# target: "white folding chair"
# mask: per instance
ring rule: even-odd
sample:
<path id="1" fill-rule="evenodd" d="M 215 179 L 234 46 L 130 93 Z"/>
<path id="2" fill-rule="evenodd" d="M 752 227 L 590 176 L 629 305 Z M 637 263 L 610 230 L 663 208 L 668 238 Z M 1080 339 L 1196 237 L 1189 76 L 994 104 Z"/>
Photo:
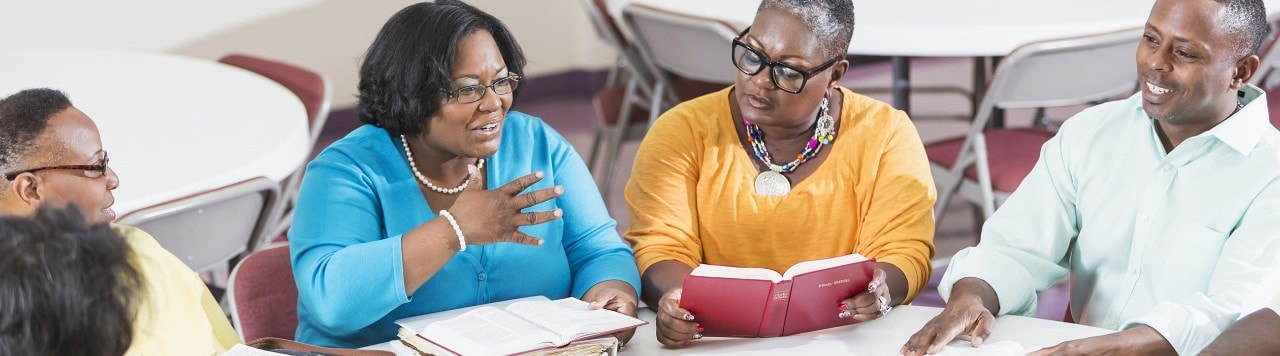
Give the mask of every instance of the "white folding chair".
<path id="1" fill-rule="evenodd" d="M 182 260 L 195 272 L 205 272 L 220 267 L 230 268 L 229 263 L 252 249 L 261 238 L 270 221 L 279 193 L 279 183 L 264 177 L 258 177 L 184 198 L 135 211 L 120 218 L 117 223 L 137 227 L 149 233 L 166 249 Z"/>
<path id="2" fill-rule="evenodd" d="M 1137 29 L 1096 35 L 1031 43 L 1017 48 L 999 64 L 966 135 L 926 145 L 934 179 L 940 190 L 935 210 L 935 223 L 940 223 L 953 193 L 981 206 L 984 219 L 990 216 L 1027 175 L 1038 159 L 1041 146 L 1053 136 L 1054 132 L 1044 128 L 1013 128 L 987 129 L 988 121 L 995 109 L 1058 107 L 1095 103 L 1133 92 L 1138 87 L 1133 59 L 1142 34 Z"/>
<path id="3" fill-rule="evenodd" d="M 733 26 L 718 20 L 676 13 L 640 4 L 630 4 L 623 11 L 625 19 L 643 56 L 649 60 L 650 72 L 655 73 L 655 88 L 649 104 L 650 122 L 654 120 L 667 108 L 677 103 L 682 96 L 678 91 L 682 89 L 677 80 L 683 79 L 727 85 L 733 83 L 738 72 L 731 62 L 730 58 L 732 40 L 740 31 Z"/>

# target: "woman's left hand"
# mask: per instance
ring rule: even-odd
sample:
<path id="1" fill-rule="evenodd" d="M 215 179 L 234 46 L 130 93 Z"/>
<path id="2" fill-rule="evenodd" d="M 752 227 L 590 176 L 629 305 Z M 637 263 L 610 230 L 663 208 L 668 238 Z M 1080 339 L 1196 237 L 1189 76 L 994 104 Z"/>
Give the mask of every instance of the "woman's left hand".
<path id="1" fill-rule="evenodd" d="M 883 316 L 891 309 L 892 298 L 889 287 L 886 283 L 886 272 L 880 268 L 875 268 L 873 278 L 866 291 L 861 292 L 848 299 L 841 301 L 838 312 L 841 318 L 851 317 L 861 322 L 876 319 Z"/>
<path id="2" fill-rule="evenodd" d="M 634 288 L 628 283 L 617 280 L 607 280 L 599 283 L 590 288 L 584 295 L 582 299 L 590 304 L 589 309 L 607 309 L 633 317 L 637 317 L 637 297 Z M 620 342 L 620 347 L 624 345 L 631 339 L 635 332 L 634 328 L 613 334 Z"/>

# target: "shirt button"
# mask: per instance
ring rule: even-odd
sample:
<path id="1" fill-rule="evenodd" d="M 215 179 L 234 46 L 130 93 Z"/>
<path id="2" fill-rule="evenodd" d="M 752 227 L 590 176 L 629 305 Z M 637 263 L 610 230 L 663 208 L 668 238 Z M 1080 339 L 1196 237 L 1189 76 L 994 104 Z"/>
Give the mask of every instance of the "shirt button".
<path id="1" fill-rule="evenodd" d="M 1108 326 L 1108 328 L 1112 329 L 1116 328 L 1117 324 L 1115 319 L 1113 318 L 1108 318 L 1106 322 L 1106 323 Z"/>
<path id="2" fill-rule="evenodd" d="M 1147 221 L 1148 219 L 1148 215 L 1146 214 L 1142 214 L 1141 213 L 1140 218 L 1143 221 Z"/>
<path id="3" fill-rule="evenodd" d="M 1166 163 L 1163 167 L 1163 170 L 1168 171 L 1172 170 L 1174 168 L 1171 165 L 1167 164 Z"/>
<path id="4" fill-rule="evenodd" d="M 1128 270 L 1128 274 L 1133 275 L 1139 274 L 1138 273 L 1138 269 L 1136 268 L 1129 268 Z"/>
<path id="5" fill-rule="evenodd" d="M 486 274 L 484 273 L 480 273 L 476 276 L 479 281 L 483 281 L 486 280 Z"/>

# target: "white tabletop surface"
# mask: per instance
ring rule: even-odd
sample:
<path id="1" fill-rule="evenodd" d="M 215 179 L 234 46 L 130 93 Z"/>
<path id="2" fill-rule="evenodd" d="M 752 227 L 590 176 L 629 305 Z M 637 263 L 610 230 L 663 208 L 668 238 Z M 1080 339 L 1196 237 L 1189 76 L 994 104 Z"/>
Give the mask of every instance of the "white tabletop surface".
<path id="1" fill-rule="evenodd" d="M 278 83 L 248 71 L 212 61 L 151 52 L 68 50 L 41 49 L 37 50 L 0 50 L 0 97 L 6 97 L 26 88 L 47 87 L 61 90 L 69 96 L 73 104 L 95 121 L 121 184 L 115 192 L 117 214 L 121 216 L 135 210 L 259 176 L 281 181 L 303 163 L 310 151 L 305 109 L 298 98 Z"/>
<path id="2" fill-rule="evenodd" d="M 979 57 L 1004 56 L 1019 46 L 1036 41 L 1085 35 L 1143 27 L 1155 0 L 855 0 L 855 28 L 851 42 L 849 54 L 921 57 Z M 628 0 L 632 3 L 643 4 L 675 12 L 716 19 L 744 28 L 751 24 L 759 2 L 735 0 Z M 1280 12 L 1280 0 L 1263 0 L 1270 15 Z M 621 6 L 621 1 L 611 1 L 612 6 Z"/>
<path id="3" fill-rule="evenodd" d="M 677 349 L 666 349 L 656 339 L 655 313 L 646 307 L 639 310 L 639 317 L 650 323 L 639 328 L 621 355 L 649 355 L 670 354 L 693 355 L 777 355 L 782 354 L 805 355 L 897 355 L 902 345 L 929 320 L 940 312 L 942 308 L 914 306 L 898 306 L 883 318 L 865 323 L 776 338 L 743 339 L 739 338 L 708 338 L 695 341 L 691 346 Z M 1003 316 L 998 318 L 992 334 L 987 344 L 1008 341 L 1016 342 L 1023 348 L 1030 350 L 1053 345 L 1063 341 L 1107 334 L 1110 330 L 1088 326 L 1020 316 Z M 415 354 L 398 341 L 393 341 L 371 346 L 365 349 L 389 350 L 407 356 Z"/>

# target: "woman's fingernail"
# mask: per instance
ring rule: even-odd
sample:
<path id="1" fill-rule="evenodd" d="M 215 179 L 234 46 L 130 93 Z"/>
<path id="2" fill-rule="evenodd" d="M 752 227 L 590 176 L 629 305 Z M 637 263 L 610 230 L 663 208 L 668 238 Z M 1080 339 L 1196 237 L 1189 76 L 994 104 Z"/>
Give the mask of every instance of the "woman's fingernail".
<path id="1" fill-rule="evenodd" d="M 691 342 L 689 341 L 683 341 L 680 345 L 686 347 L 690 345 Z"/>
<path id="2" fill-rule="evenodd" d="M 838 305 L 838 309 L 843 311 L 844 310 L 848 310 L 848 308 L 845 304 L 841 303 L 839 304 Z"/>
<path id="3" fill-rule="evenodd" d="M 553 215 L 557 217 L 561 217 L 563 214 L 563 213 L 561 209 L 558 208 L 553 211 Z"/>
<path id="4" fill-rule="evenodd" d="M 696 327 L 696 333 L 701 333 L 705 330 L 704 329 L 702 326 L 699 325 L 697 326 Z"/>
<path id="5" fill-rule="evenodd" d="M 849 311 L 845 310 L 846 311 L 841 311 L 838 315 L 839 318 L 844 319 L 842 318 L 847 318 L 851 316 L 851 314 Z"/>
<path id="6" fill-rule="evenodd" d="M 561 194 L 564 192 L 564 188 L 561 186 L 558 186 L 554 187 L 554 192 L 557 194 Z"/>

